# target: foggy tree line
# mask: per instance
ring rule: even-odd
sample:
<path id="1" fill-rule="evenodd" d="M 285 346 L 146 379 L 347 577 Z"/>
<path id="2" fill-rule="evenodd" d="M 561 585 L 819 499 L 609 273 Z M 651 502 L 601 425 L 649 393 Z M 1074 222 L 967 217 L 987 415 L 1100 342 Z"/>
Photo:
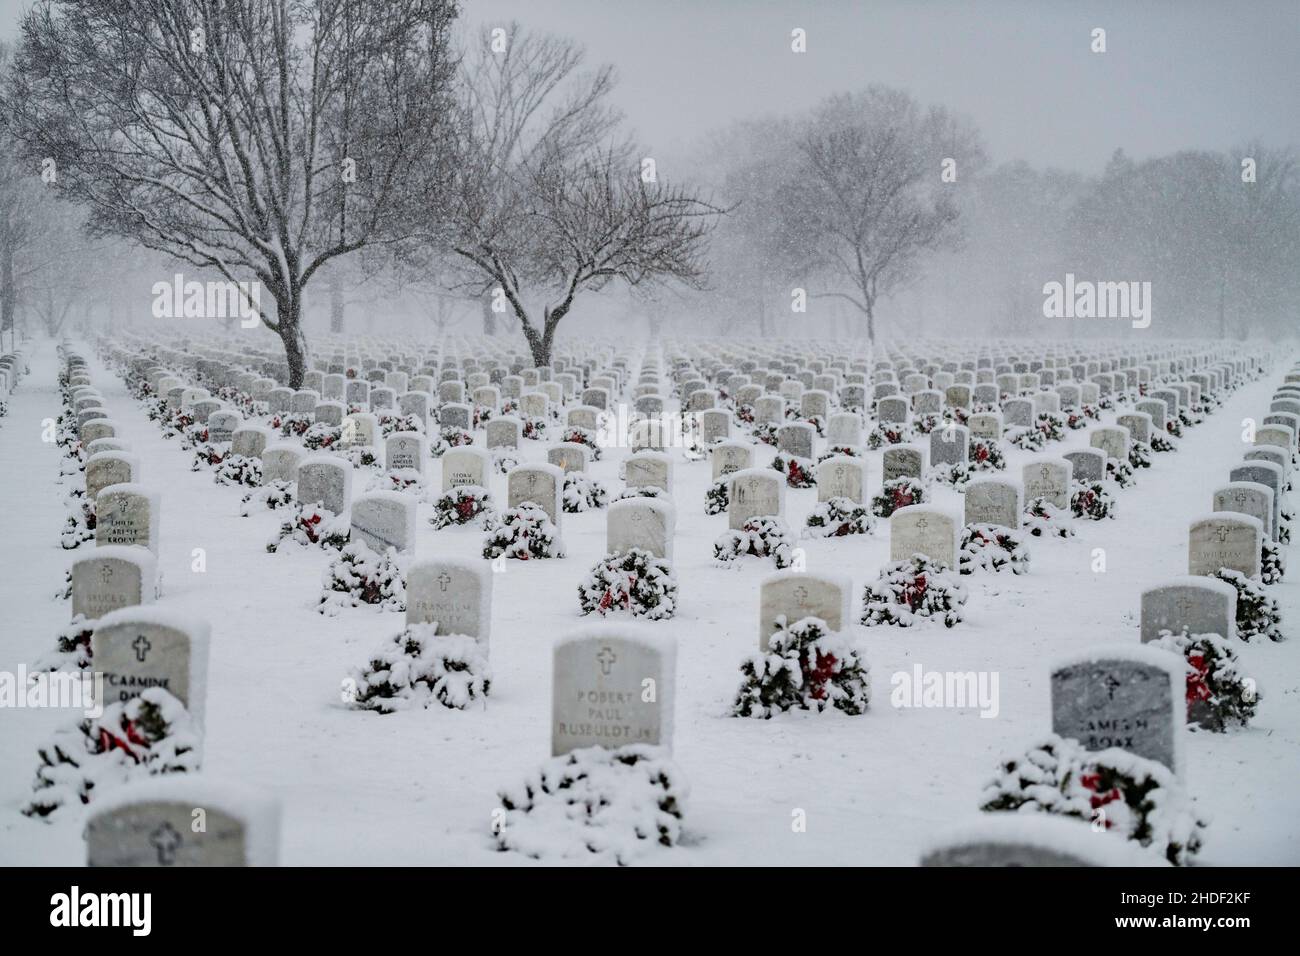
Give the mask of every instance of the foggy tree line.
<path id="1" fill-rule="evenodd" d="M 1152 281 L 1162 328 L 1172 334 L 1271 333 L 1288 328 L 1300 281 L 1300 195 L 1294 154 L 1255 143 L 1223 152 L 1187 152 L 1137 162 L 1118 151 L 1103 173 L 1091 177 L 1012 162 L 993 166 L 972 121 L 885 85 L 831 96 L 806 113 L 744 120 L 715 130 L 685 164 L 658 168 L 611 103 L 617 75 L 571 40 L 511 25 L 461 32 L 455 0 L 40 0 L 24 19 L 18 45 L 4 52 L 0 97 L 0 328 L 11 328 L 20 305 L 53 333 L 102 286 L 175 269 L 263 287 L 262 320 L 282 341 L 292 386 L 300 384 L 310 350 L 304 318 L 309 298 L 325 305 L 333 332 L 345 329 L 345 313 L 377 302 L 412 311 L 441 333 L 461 311 L 481 317 L 483 331 L 520 335 L 538 365 L 549 361 L 560 323 L 593 294 L 619 289 L 632 296 L 608 316 L 687 317 L 691 329 L 791 334 L 806 327 L 875 339 L 950 332 L 1087 334 L 1042 318 L 1043 284 L 1063 277 Z"/>

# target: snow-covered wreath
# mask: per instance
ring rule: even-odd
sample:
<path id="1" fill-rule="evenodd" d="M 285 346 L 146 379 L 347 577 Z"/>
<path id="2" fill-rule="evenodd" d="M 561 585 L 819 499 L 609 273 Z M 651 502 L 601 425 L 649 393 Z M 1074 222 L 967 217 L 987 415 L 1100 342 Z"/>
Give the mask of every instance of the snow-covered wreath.
<path id="1" fill-rule="evenodd" d="M 749 519 L 740 530 L 728 530 L 714 542 L 714 558 L 721 563 L 730 563 L 747 556 L 772 559 L 778 569 L 789 567 L 793 562 L 793 541 L 787 526 L 778 516 L 757 516 Z"/>
<path id="2" fill-rule="evenodd" d="M 523 502 L 518 506 L 499 513 L 489 521 L 482 554 L 485 559 L 495 559 L 501 556 L 514 559 L 525 560 L 536 558 L 564 558 L 563 545 L 557 528 L 543 508 L 531 502 Z"/>
<path id="3" fill-rule="evenodd" d="M 1200 849 L 1205 822 L 1197 818 L 1173 773 L 1163 765 L 1117 748 L 1094 752 L 1086 751 L 1077 741 L 1051 734 L 1034 744 L 1024 754 L 1005 760 L 981 796 L 982 811 L 1040 812 L 1079 818 L 1100 829 L 1115 831 L 1125 838 L 1154 849 L 1175 865 L 1186 865 Z"/>
<path id="4" fill-rule="evenodd" d="M 649 620 L 664 620 L 672 617 L 675 611 L 677 594 L 677 582 L 670 563 L 641 548 L 630 548 L 627 552 L 608 555 L 599 562 L 578 586 L 579 603 L 582 615 L 597 613 L 601 615 L 624 611 L 635 617 L 643 617 Z"/>
<path id="5" fill-rule="evenodd" d="M 64 807 L 78 807 L 122 784 L 156 775 L 197 771 L 199 767 L 200 732 L 184 705 L 164 689 L 152 686 L 133 699 L 106 705 L 98 718 L 86 718 L 75 726 L 59 729 L 38 751 L 39 758 L 33 796 L 22 812 L 29 816 L 47 817 Z"/>
<path id="6" fill-rule="evenodd" d="M 1228 640 L 1216 634 L 1175 634 L 1166 630 L 1148 646 L 1163 648 L 1182 657 L 1187 664 L 1186 689 L 1187 723 L 1215 732 L 1224 732 L 1229 725 L 1245 726 L 1253 716 L 1261 694 L 1254 680 L 1244 675 L 1237 654 Z"/>
<path id="7" fill-rule="evenodd" d="M 680 840 L 683 805 L 688 789 L 665 747 L 635 744 L 613 749 L 594 747 L 577 749 L 551 759 L 516 787 L 499 791 L 500 809 L 493 828 L 499 848 L 546 861 L 581 860 L 628 866 L 655 844 L 670 848 Z"/>
<path id="8" fill-rule="evenodd" d="M 394 549 L 388 547 L 383 554 L 378 554 L 363 541 L 355 540 L 347 543 L 322 574 L 322 590 L 317 609 L 322 614 L 333 616 L 345 607 L 376 606 L 383 610 L 405 611 L 405 576 Z"/>
<path id="9" fill-rule="evenodd" d="M 442 495 L 434 502 L 432 515 L 428 521 L 436 530 L 455 525 L 469 524 L 481 518 L 486 522 L 494 511 L 490 494 L 485 488 L 475 485 L 462 485 L 454 487 Z"/>
<path id="10" fill-rule="evenodd" d="M 973 574 L 978 567 L 995 573 L 1007 567 L 1016 575 L 1025 573 L 1029 570 L 1030 556 L 1024 534 L 1006 527 L 988 524 L 975 523 L 964 526 L 960 540 L 959 572 L 964 575 Z"/>
<path id="11" fill-rule="evenodd" d="M 906 627 L 913 626 L 923 619 L 932 618 L 942 620 L 945 626 L 952 627 L 963 619 L 962 608 L 967 599 L 967 593 L 954 574 L 922 554 L 914 554 L 912 559 L 888 564 L 882 568 L 878 580 L 868 586 L 864 594 L 863 611 L 860 621 L 864 626 L 891 625 Z"/>
<path id="12" fill-rule="evenodd" d="M 486 647 L 473 637 L 459 634 L 438 635 L 438 623 L 416 623 L 386 639 L 375 649 L 366 665 L 353 671 L 344 686 L 345 701 L 354 708 L 386 713 L 417 707 L 426 708 L 436 702 L 448 708 L 463 709 L 476 700 L 483 700 L 490 692 L 491 674 Z"/>
<path id="13" fill-rule="evenodd" d="M 784 614 L 776 618 L 777 629 L 769 638 L 768 649 L 749 656 L 741 664 L 742 681 L 732 705 L 732 716 L 770 718 L 776 713 L 794 709 L 824 711 L 829 707 L 850 715 L 861 715 L 868 709 L 870 697 L 870 669 L 855 642 L 846 634 L 830 630 L 826 622 L 818 617 L 805 617 L 788 626 Z"/>
<path id="14" fill-rule="evenodd" d="M 816 505 L 806 518 L 805 534 L 810 537 L 839 537 L 856 534 L 869 534 L 874 528 L 876 519 L 866 508 L 848 497 L 836 496 Z"/>

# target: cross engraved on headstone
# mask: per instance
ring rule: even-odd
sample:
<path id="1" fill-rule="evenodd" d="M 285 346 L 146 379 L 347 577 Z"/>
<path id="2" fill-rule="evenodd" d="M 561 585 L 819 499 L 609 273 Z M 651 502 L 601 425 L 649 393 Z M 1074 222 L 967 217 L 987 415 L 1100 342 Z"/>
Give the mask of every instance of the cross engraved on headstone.
<path id="1" fill-rule="evenodd" d="M 1040 467 L 1040 477 L 1045 480 L 1049 479 L 1051 475 L 1051 471 L 1050 466 L 1044 465 Z"/>
<path id="2" fill-rule="evenodd" d="M 1115 690 L 1121 686 L 1122 686 L 1120 681 L 1112 675 L 1107 675 L 1104 681 L 1105 686 L 1108 688 L 1108 698 L 1113 701 L 1114 699 Z"/>
<path id="3" fill-rule="evenodd" d="M 796 599 L 797 604 L 800 608 L 804 608 L 808 606 L 807 600 L 808 596 L 808 591 L 806 587 L 801 586 L 796 588 L 793 593 Z"/>
<path id="4" fill-rule="evenodd" d="M 137 660 L 142 663 L 145 661 L 146 656 L 152 645 L 144 635 L 139 635 L 132 645 L 136 652 Z"/>
<path id="5" fill-rule="evenodd" d="M 537 479 L 537 475 L 534 473 L 528 475 L 528 488 L 530 493 L 534 491 L 536 485 Z"/>
<path id="6" fill-rule="evenodd" d="M 919 529 L 924 530 L 928 525 L 928 519 L 922 516 L 917 522 L 916 527 Z"/>
<path id="7" fill-rule="evenodd" d="M 1244 504 L 1248 497 L 1247 493 L 1239 489 L 1234 495 L 1233 498 L 1239 505 Z"/>
<path id="8" fill-rule="evenodd" d="M 450 575 L 444 570 L 438 575 L 436 579 L 442 592 L 446 591 L 451 579 Z"/>
<path id="9" fill-rule="evenodd" d="M 1228 526 L 1224 525 L 1220 525 L 1215 530 L 1221 544 L 1222 543 L 1226 543 L 1230 530 Z"/>
<path id="10" fill-rule="evenodd" d="M 159 865 L 172 865 L 175 861 L 175 853 L 182 841 L 181 835 L 173 828 L 169 822 L 165 822 L 150 835 L 150 841 L 157 851 Z"/>
<path id="11" fill-rule="evenodd" d="M 617 657 L 610 646 L 604 646 L 595 658 L 600 665 L 602 672 L 605 676 L 610 676 L 612 665 L 617 661 Z"/>
<path id="12" fill-rule="evenodd" d="M 1176 607 L 1182 616 L 1186 617 L 1194 606 L 1194 603 L 1191 598 L 1187 596 L 1182 596 L 1176 603 Z"/>
<path id="13" fill-rule="evenodd" d="M 106 565 L 100 568 L 100 576 L 103 583 L 107 584 L 113 576 L 113 570 L 110 566 Z"/>

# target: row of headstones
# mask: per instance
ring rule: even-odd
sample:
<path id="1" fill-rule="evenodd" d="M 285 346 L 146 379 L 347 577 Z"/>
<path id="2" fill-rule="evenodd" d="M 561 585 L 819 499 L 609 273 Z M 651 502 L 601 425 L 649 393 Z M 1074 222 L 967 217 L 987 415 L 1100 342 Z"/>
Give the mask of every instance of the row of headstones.
<path id="1" fill-rule="evenodd" d="M 1211 578 L 1224 567 L 1253 579 L 1261 578 L 1263 543 L 1279 544 L 1283 521 L 1282 503 L 1291 481 L 1291 467 L 1300 448 L 1300 365 L 1289 370 L 1282 385 L 1276 390 L 1262 424 L 1253 428 L 1253 444 L 1244 452 L 1242 461 L 1230 469 L 1227 482 L 1212 491 L 1210 513 L 1189 522 L 1187 575 L 1143 592 L 1141 604 L 1141 638 L 1144 643 L 1156 640 L 1162 632 L 1219 635 L 1228 639 L 1236 635 L 1237 593 L 1232 586 Z"/>
<path id="2" fill-rule="evenodd" d="M 1277 539 L 1280 503 L 1297 445 L 1297 415 L 1300 411 L 1300 368 L 1289 370 L 1284 383 L 1274 394 L 1270 411 L 1241 464 L 1231 470 L 1229 483 L 1212 492 L 1213 514 L 1190 523 L 1188 574 L 1144 590 L 1140 598 L 1140 644 L 1157 641 L 1164 633 L 1197 635 L 1212 634 L 1231 640 L 1236 632 L 1238 591 L 1212 576 L 1225 566 L 1253 578 L 1259 576 L 1262 539 Z M 1166 651 L 1123 645 L 1091 650 L 1053 667 L 1051 690 L 1053 733 L 1080 741 L 1089 751 L 1117 747 L 1163 764 L 1181 778 L 1186 776 L 1181 738 L 1187 721 L 1212 722 L 1214 717 L 1186 695 L 1186 664 Z M 1029 827 L 996 814 L 934 846 L 923 858 L 925 865 L 1112 865 L 1142 863 L 1140 855 L 1114 855 L 1113 846 L 1090 840 L 1077 823 L 1056 820 Z"/>
<path id="3" fill-rule="evenodd" d="M 22 377 L 26 374 L 28 366 L 25 355 L 21 349 L 10 352 L 0 354 L 0 403 L 14 391 Z"/>

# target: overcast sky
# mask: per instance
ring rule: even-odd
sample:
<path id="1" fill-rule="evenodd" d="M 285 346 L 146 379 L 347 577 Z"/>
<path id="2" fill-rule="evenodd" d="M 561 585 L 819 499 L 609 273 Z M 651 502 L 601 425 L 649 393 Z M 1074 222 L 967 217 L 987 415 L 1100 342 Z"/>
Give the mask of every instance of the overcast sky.
<path id="1" fill-rule="evenodd" d="M 1034 163 L 1096 173 L 1117 146 L 1140 158 L 1184 148 L 1223 149 L 1256 136 L 1273 145 L 1300 145 L 1300 0 L 1118 0 L 985 0 L 967 3 L 873 0 L 481 0 L 465 0 L 465 25 L 511 21 L 575 37 L 587 45 L 592 60 L 615 63 L 622 79 L 615 98 L 644 143 L 666 156 L 675 154 L 709 129 L 745 115 L 804 110 L 826 94 L 882 83 L 907 89 L 924 102 L 939 102 L 976 120 L 995 162 L 1019 157 Z M 4 37 L 15 38 L 18 17 L 30 0 L 0 0 Z M 1092 54 L 1089 35 L 1094 27 L 1106 28 L 1108 53 Z M 790 31 L 797 26 L 807 31 L 808 52 L 790 52 Z"/>

